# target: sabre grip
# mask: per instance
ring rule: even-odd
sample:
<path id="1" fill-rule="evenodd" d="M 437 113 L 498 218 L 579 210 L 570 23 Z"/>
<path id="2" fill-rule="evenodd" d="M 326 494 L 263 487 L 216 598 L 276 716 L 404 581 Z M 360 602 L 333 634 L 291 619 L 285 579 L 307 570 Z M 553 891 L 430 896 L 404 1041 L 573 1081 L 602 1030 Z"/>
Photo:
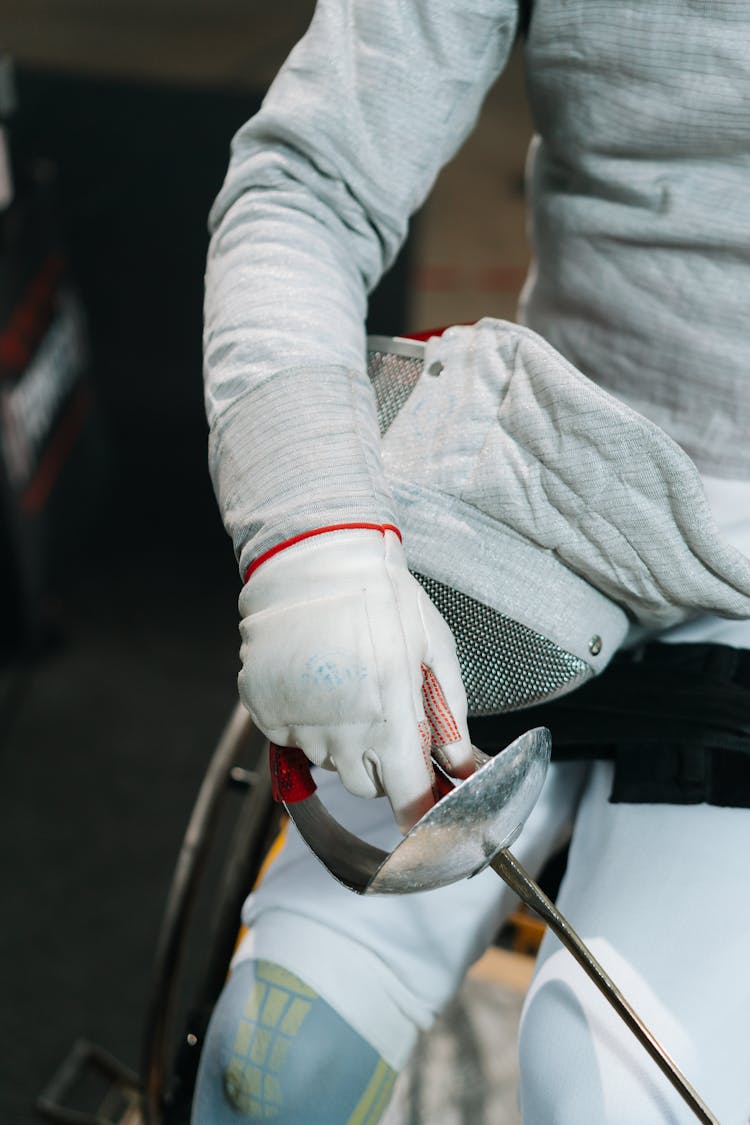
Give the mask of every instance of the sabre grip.
<path id="1" fill-rule="evenodd" d="M 310 764 L 303 751 L 298 748 L 284 748 L 270 742 L 269 748 L 272 795 L 275 802 L 290 804 L 304 800 L 313 794 L 317 787 L 311 775 Z"/>
<path id="2" fill-rule="evenodd" d="M 269 747 L 273 800 L 279 803 L 291 804 L 303 801 L 314 793 L 317 787 L 311 775 L 309 760 L 300 748 L 284 748 L 270 742 Z M 455 783 L 439 768 L 434 772 L 433 789 L 436 801 L 440 799 L 453 790 Z"/>

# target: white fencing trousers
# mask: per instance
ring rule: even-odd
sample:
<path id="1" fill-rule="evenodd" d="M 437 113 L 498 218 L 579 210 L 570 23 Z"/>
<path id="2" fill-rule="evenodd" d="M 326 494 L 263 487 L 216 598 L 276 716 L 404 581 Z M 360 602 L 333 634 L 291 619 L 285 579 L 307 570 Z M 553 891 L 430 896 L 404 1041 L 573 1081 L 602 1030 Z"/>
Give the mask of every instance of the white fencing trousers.
<path id="1" fill-rule="evenodd" d="M 750 810 L 695 806 L 608 804 L 612 766 L 601 762 L 594 767 L 579 808 L 558 905 L 677 1064 L 722 1125 L 749 1125 L 750 1111 Z M 609 1125 L 687 1125 L 697 1119 L 560 944 L 547 933 L 523 1011 L 520 1036 L 520 1099 L 524 1122 L 547 1125 L 602 1123 Z"/>
<path id="2" fill-rule="evenodd" d="M 610 805 L 611 766 L 553 765 L 538 803 L 512 850 L 534 875 L 559 845 L 576 816 L 567 873 L 558 900 L 564 912 L 724 1125 L 746 1125 L 750 1119 L 750 986 L 750 899 L 747 870 L 750 853 L 750 811 L 704 806 Z M 418 895 L 362 898 L 337 885 L 291 829 L 285 847 L 245 906 L 244 921 L 251 927 L 234 960 L 255 957 L 278 962 L 308 983 L 397 1070 L 404 1065 L 420 1028 L 427 1028 L 457 990 L 468 966 L 483 952 L 517 901 L 492 870 L 448 888 Z M 526 1125 L 670 1125 L 695 1121 L 686 1106 L 559 943 L 546 936 L 524 1010 L 520 1036 L 520 1103 Z M 390 848 L 399 839 L 386 800 L 367 801 L 350 797 L 333 773 L 315 771 L 321 797 L 336 817 L 372 842 Z"/>

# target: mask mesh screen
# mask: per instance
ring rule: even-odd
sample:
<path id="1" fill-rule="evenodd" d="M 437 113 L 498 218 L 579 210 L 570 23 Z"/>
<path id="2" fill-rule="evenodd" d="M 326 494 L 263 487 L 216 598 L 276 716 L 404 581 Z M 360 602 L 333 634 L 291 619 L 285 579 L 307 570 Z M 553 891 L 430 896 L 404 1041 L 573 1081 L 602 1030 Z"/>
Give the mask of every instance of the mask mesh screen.
<path id="1" fill-rule="evenodd" d="M 368 372 L 375 394 L 381 436 L 386 432 L 416 385 L 422 370 L 422 363 L 421 359 L 383 351 L 371 351 L 368 355 Z"/>
<path id="2" fill-rule="evenodd" d="M 593 676 L 593 669 L 584 661 L 556 645 L 546 637 L 458 591 L 416 572 L 414 577 L 419 581 L 453 632 L 470 715 L 477 716 L 511 711 L 552 699 L 574 689 Z"/>

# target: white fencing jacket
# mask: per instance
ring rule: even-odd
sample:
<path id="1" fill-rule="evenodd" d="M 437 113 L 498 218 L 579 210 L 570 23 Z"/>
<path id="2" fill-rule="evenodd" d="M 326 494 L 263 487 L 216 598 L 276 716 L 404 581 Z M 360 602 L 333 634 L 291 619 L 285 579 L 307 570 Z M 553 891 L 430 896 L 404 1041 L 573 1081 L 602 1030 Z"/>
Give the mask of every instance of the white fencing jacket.
<path id="1" fill-rule="evenodd" d="M 356 521 L 434 526 L 434 550 L 441 553 L 446 580 L 462 581 L 460 558 L 474 532 L 493 523 L 500 533 L 487 573 L 503 568 L 512 539 L 527 553 L 512 564 L 528 575 L 536 556 L 542 583 L 551 565 L 582 577 L 643 624 L 665 625 L 702 610 L 737 617 L 750 617 L 750 563 L 716 535 L 696 471 L 750 480 L 750 4 L 686 5 L 678 0 L 612 3 L 608 0 L 536 0 L 526 50 L 529 95 L 535 126 L 529 182 L 534 263 L 520 305 L 526 328 L 489 321 L 452 337 L 454 367 L 461 350 L 481 392 L 452 431 L 436 419 L 424 455 L 441 457 L 441 467 L 386 452 L 387 473 L 365 363 L 364 324 L 367 296 L 400 249 L 411 214 L 422 204 L 439 170 L 464 141 L 515 40 L 518 11 L 513 0 L 320 0 L 309 31 L 290 55 L 257 114 L 235 136 L 228 176 L 212 211 L 205 312 L 205 361 L 211 473 L 242 570 L 272 546 L 313 528 Z"/>

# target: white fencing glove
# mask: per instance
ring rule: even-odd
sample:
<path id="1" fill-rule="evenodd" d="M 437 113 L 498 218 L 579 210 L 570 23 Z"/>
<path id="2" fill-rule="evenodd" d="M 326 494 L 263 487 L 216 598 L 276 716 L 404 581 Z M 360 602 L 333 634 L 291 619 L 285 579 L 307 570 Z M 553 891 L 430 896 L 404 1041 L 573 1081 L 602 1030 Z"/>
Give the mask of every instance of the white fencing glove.
<path id="1" fill-rule="evenodd" d="M 239 676 L 239 692 L 257 727 L 277 746 L 301 748 L 312 763 L 337 770 L 345 787 L 361 798 L 386 794 L 403 833 L 436 801 L 431 753 L 452 776 L 467 777 L 475 767 L 466 721 L 466 700 L 451 631 L 418 582 L 410 574 L 399 538 L 391 531 L 348 529 L 316 535 L 288 547 L 266 560 L 251 574 L 240 596 L 242 669 Z"/>

